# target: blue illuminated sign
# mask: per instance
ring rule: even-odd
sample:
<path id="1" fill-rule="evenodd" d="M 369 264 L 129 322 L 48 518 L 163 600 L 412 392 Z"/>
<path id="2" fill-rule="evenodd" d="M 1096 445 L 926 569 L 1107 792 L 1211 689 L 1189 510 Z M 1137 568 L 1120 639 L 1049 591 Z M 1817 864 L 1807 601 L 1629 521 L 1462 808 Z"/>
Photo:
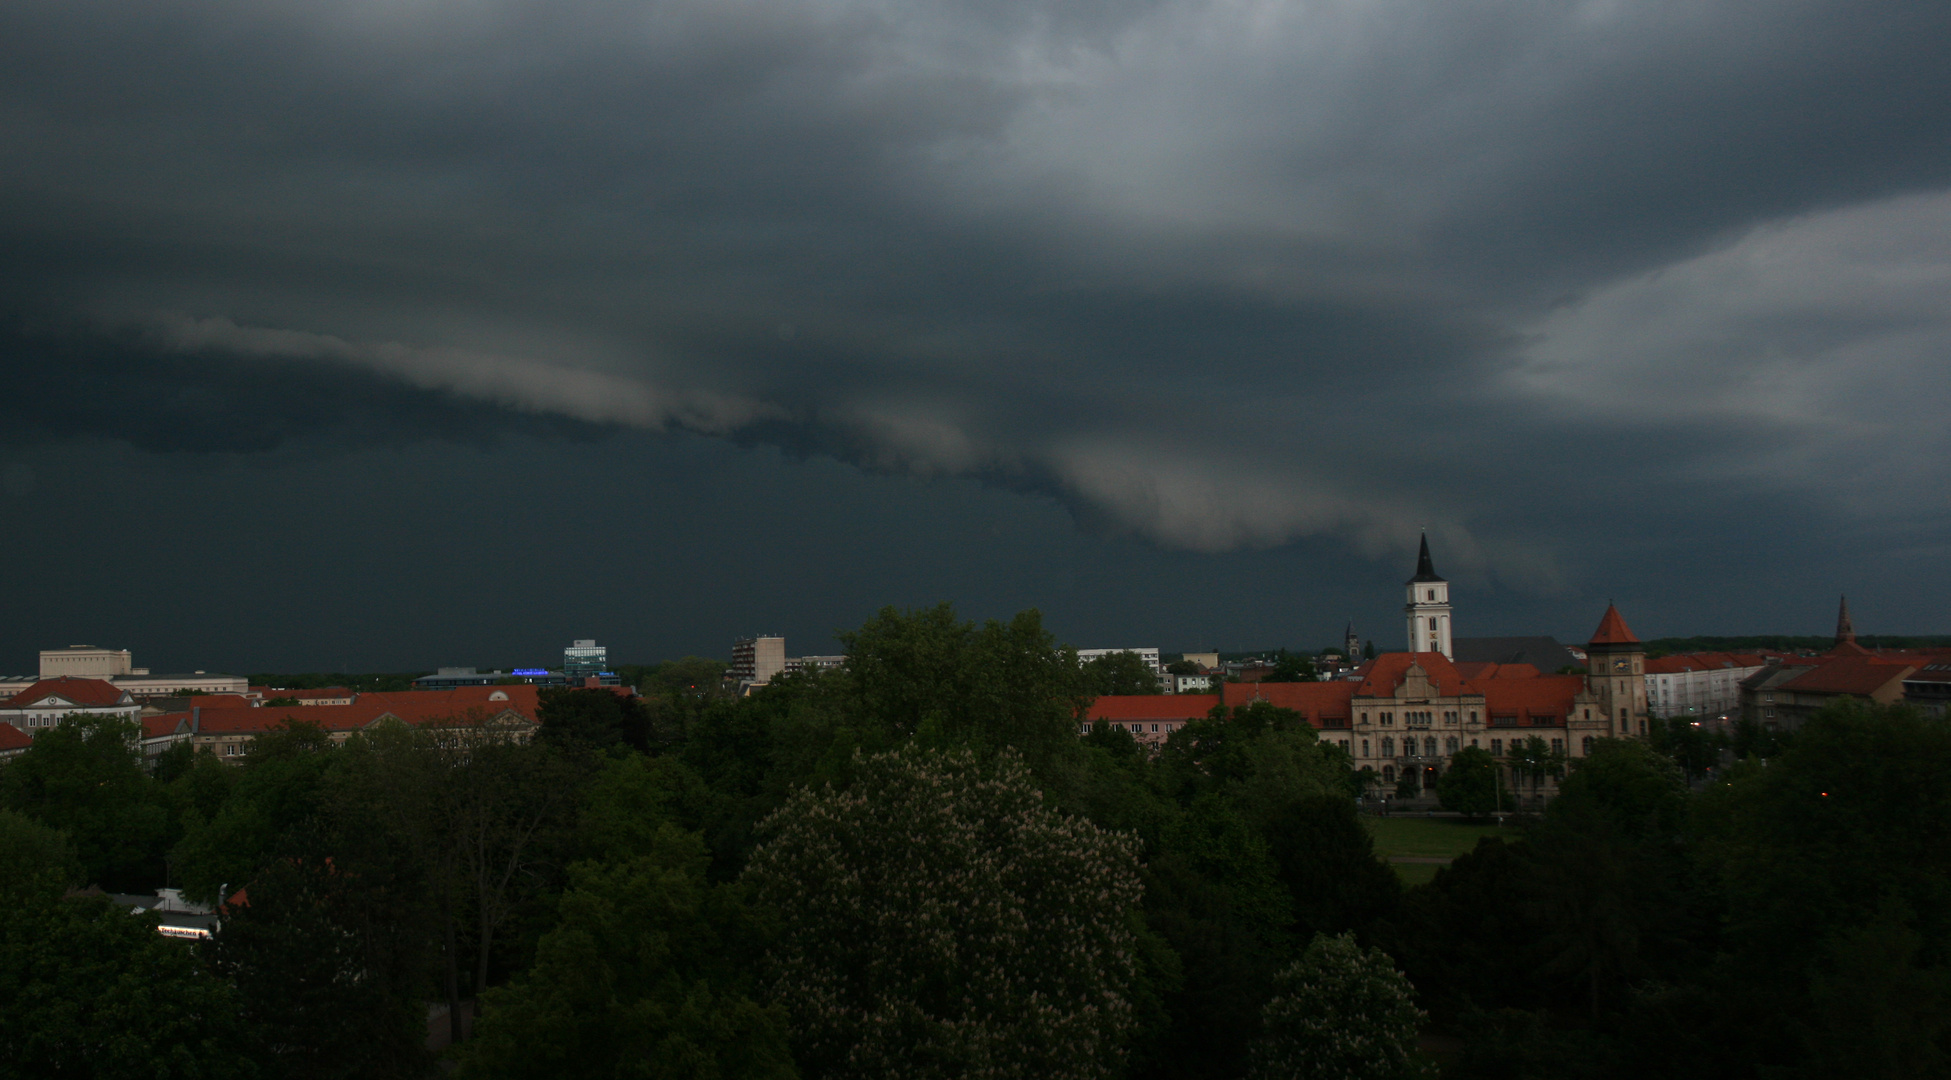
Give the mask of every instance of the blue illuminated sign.
<path id="1" fill-rule="evenodd" d="M 550 673 L 545 669 L 514 669 L 513 674 L 517 676 L 544 676 Z"/>

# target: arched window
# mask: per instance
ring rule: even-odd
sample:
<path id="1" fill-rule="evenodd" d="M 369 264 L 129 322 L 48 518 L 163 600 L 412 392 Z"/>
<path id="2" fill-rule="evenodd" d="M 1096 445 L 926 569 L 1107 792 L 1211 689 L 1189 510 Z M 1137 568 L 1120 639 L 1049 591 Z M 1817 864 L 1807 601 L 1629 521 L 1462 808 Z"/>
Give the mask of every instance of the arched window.
<path id="1" fill-rule="evenodd" d="M 1381 743 L 1381 755 L 1384 757 L 1390 757 L 1394 756 L 1394 739 L 1385 737 Z"/>
<path id="2" fill-rule="evenodd" d="M 1446 739 L 1445 744 L 1445 750 L 1447 754 L 1453 755 L 1458 752 L 1459 748 L 1457 737 L 1451 737 Z"/>
<path id="3" fill-rule="evenodd" d="M 1582 754 L 1587 757 L 1592 753 L 1594 741 L 1593 737 L 1589 736 L 1585 736 L 1582 741 Z"/>
<path id="4" fill-rule="evenodd" d="M 1385 765 L 1382 770 L 1384 781 L 1392 783 L 1395 779 L 1395 770 L 1393 765 Z"/>
<path id="5" fill-rule="evenodd" d="M 1370 741 L 1364 738 L 1361 742 L 1361 756 L 1365 758 L 1370 756 Z"/>
<path id="6" fill-rule="evenodd" d="M 1437 741 L 1435 737 L 1428 737 L 1424 740 L 1426 756 L 1434 757 L 1437 753 Z"/>

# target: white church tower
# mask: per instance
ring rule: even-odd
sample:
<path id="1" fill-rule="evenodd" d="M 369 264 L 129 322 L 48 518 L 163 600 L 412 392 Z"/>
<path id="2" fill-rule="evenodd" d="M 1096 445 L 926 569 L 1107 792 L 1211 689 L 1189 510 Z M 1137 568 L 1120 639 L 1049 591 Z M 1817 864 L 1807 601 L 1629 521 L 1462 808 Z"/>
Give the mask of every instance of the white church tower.
<path id="1" fill-rule="evenodd" d="M 1448 583 L 1434 572 L 1426 535 L 1422 539 L 1416 574 L 1407 584 L 1408 602 L 1406 606 L 1408 652 L 1439 652 L 1447 659 L 1453 660 L 1452 645 L 1452 616 L 1448 593 Z"/>

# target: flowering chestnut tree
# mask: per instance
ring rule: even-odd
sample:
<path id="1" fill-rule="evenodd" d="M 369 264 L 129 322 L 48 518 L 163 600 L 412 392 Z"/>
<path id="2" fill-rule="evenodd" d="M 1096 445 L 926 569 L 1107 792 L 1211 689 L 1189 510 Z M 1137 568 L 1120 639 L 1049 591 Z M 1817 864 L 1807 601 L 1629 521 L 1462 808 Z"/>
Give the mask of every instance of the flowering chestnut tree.
<path id="1" fill-rule="evenodd" d="M 1262 1010 L 1264 1034 L 1253 1048 L 1250 1080 L 1406 1080 L 1426 1072 L 1414 1052 L 1423 1015 L 1413 1004 L 1413 986 L 1381 949 L 1360 949 L 1351 933 L 1337 935 L 1316 935 L 1301 958 L 1277 974 L 1275 995 Z"/>
<path id="2" fill-rule="evenodd" d="M 855 781 L 846 789 L 801 790 L 762 825 L 763 840 L 744 873 L 755 899 L 778 913 L 778 935 L 770 952 L 772 996 L 789 1010 L 800 1067 L 813 1077 L 1097 1078 L 1113 1073 L 1134 1020 L 1130 994 L 1138 966 L 1133 925 L 1141 894 L 1136 839 L 1048 810 L 1020 759 L 1010 753 L 986 761 L 967 751 L 940 753 L 913 747 L 856 760 Z"/>

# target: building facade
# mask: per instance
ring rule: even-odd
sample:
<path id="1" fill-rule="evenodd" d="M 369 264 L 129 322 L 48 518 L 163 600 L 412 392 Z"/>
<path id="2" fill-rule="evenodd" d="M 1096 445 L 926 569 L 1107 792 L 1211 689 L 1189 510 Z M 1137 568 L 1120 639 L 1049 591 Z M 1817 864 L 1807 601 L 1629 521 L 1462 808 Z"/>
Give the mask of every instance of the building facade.
<path id="1" fill-rule="evenodd" d="M 1648 707 L 1653 715 L 1671 718 L 1716 717 L 1739 709 L 1741 682 L 1768 665 L 1760 655 L 1731 653 L 1699 653 L 1672 655 L 1645 660 Z"/>
<path id="2" fill-rule="evenodd" d="M 1143 647 L 1139 648 L 1103 648 L 1081 649 L 1076 652 L 1080 663 L 1087 663 L 1099 658 L 1120 653 L 1130 653 L 1136 655 L 1147 664 L 1153 674 L 1163 684 L 1165 675 L 1164 668 L 1160 661 L 1160 650 L 1155 647 Z"/>
<path id="3" fill-rule="evenodd" d="M 140 715 L 141 705 L 130 692 L 105 679 L 64 676 L 38 681 L 8 698 L 0 706 L 0 720 L 31 736 L 41 730 L 55 726 L 72 715 L 81 714 L 107 715 L 132 720 Z"/>
<path id="4" fill-rule="evenodd" d="M 607 648 L 599 645 L 592 639 L 578 639 L 564 650 L 562 671 L 573 686 L 583 679 L 605 675 L 608 669 Z"/>
<path id="5" fill-rule="evenodd" d="M 785 640 L 780 636 L 756 636 L 735 640 L 733 647 L 731 664 L 726 676 L 727 680 L 736 683 L 742 690 L 767 685 L 771 679 L 786 670 Z"/>

